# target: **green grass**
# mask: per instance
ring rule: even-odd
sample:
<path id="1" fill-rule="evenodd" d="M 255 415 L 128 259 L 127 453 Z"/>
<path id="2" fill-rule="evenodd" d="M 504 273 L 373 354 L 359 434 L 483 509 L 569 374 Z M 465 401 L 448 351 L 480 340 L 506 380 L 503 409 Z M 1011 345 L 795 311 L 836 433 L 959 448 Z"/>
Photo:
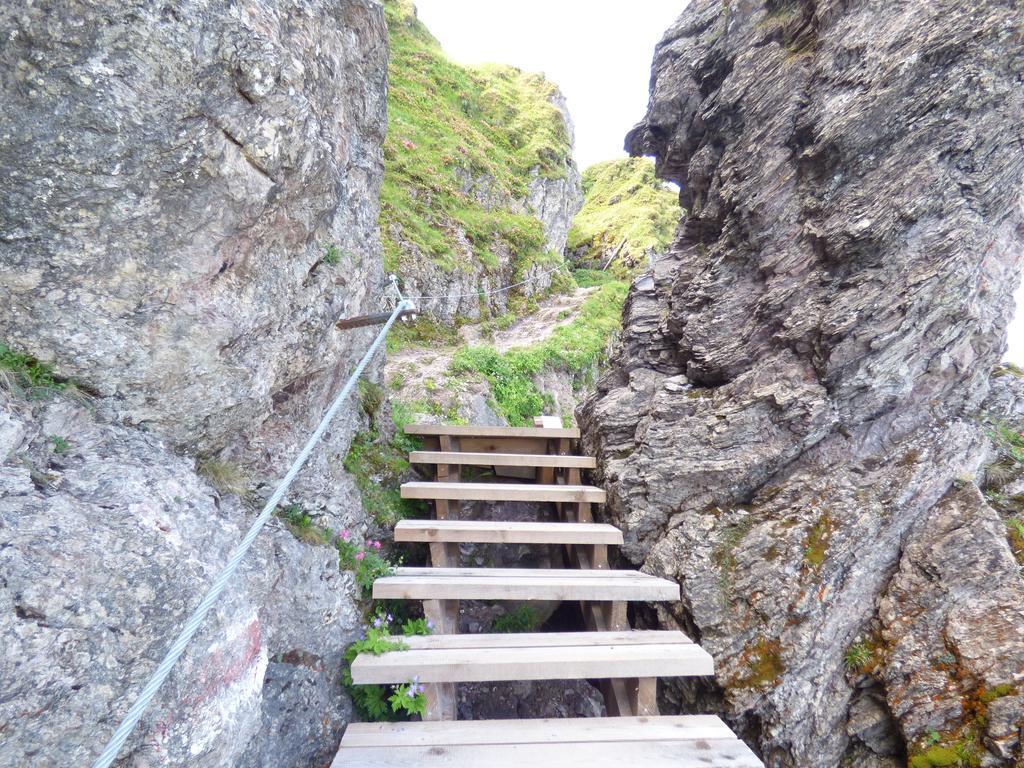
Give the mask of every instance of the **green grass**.
<path id="1" fill-rule="evenodd" d="M 421 447 L 419 441 L 404 434 L 403 427 L 414 419 L 415 415 L 409 407 L 398 401 L 392 401 L 391 415 L 395 428 L 395 436 L 390 440 L 385 440 L 377 429 L 372 428 L 355 436 L 343 464 L 344 468 L 352 475 L 361 494 L 364 509 L 381 525 L 392 526 L 401 519 L 423 516 L 426 509 L 423 501 L 402 499 L 400 493 L 401 476 L 409 470 L 408 453 Z M 383 395 L 383 390 L 377 386 L 374 391 Z M 380 404 L 378 403 L 371 418 L 375 415 Z"/>
<path id="2" fill-rule="evenodd" d="M 575 252 L 576 259 L 602 263 L 626 241 L 611 267 L 622 278 L 644 265 L 646 250 L 665 251 L 673 240 L 675 228 L 682 214 L 677 195 L 654 176 L 654 163 L 641 157 L 599 163 L 589 167 L 582 174 L 585 201 L 568 236 L 568 250 Z"/>
<path id="3" fill-rule="evenodd" d="M 516 633 L 535 632 L 541 625 L 540 619 L 535 608 L 528 604 L 523 604 L 494 619 L 491 630 L 496 633 Z"/>
<path id="4" fill-rule="evenodd" d="M 324 247 L 324 252 L 321 258 L 321 262 L 329 266 L 336 266 L 340 264 L 341 258 L 341 254 L 338 248 L 335 244 L 329 244 Z"/>
<path id="5" fill-rule="evenodd" d="M 48 438 L 53 447 L 54 453 L 61 455 L 67 454 L 71 449 L 71 443 L 65 438 L 58 435 L 52 435 Z"/>
<path id="6" fill-rule="evenodd" d="M 500 354 L 491 346 L 466 347 L 458 351 L 453 358 L 451 368 L 453 374 L 480 373 L 489 381 L 496 411 L 512 425 L 528 424 L 534 416 L 539 415 L 550 402 L 534 385 L 532 377 L 547 368 L 564 370 L 574 374 L 587 372 L 602 360 L 611 338 L 621 326 L 621 314 L 628 288 L 626 283 L 615 281 L 603 285 L 585 301 L 577 318 L 569 324 L 559 327 L 545 341 L 533 346 L 513 349 Z"/>
<path id="7" fill-rule="evenodd" d="M 51 366 L 38 360 L 30 355 L 15 350 L 0 342 L 0 386 L 17 394 L 33 399 L 44 399 L 67 389 L 68 383 L 57 376 Z"/>
<path id="8" fill-rule="evenodd" d="M 196 469 L 197 473 L 202 476 L 221 494 L 232 494 L 241 496 L 246 494 L 249 488 L 250 478 L 244 469 L 233 463 L 210 457 L 197 459 Z"/>
<path id="9" fill-rule="evenodd" d="M 550 100 L 558 90 L 540 75 L 523 72 L 512 67 L 493 65 L 469 67 L 450 62 L 433 36 L 417 18 L 409 0 L 385 0 L 391 52 L 388 96 L 389 128 L 384 147 L 385 175 L 381 193 L 381 225 L 387 270 L 401 273 L 404 256 L 398 240 L 411 242 L 439 268 L 449 273 L 462 267 L 450 241 L 455 228 L 465 231 L 477 263 L 490 271 L 498 266 L 497 250 L 510 249 L 521 262 L 542 257 L 546 240 L 538 219 L 500 207 L 489 208 L 462 190 L 466 178 L 490 177 L 493 191 L 512 198 L 523 198 L 532 169 L 549 178 L 563 177 L 571 148 L 562 116 Z"/>

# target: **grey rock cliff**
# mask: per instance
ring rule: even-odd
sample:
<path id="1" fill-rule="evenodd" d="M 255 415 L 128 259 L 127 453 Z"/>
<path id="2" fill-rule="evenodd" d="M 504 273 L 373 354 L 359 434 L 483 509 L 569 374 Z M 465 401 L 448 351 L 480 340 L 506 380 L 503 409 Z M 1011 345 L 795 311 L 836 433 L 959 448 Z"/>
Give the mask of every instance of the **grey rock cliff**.
<path id="1" fill-rule="evenodd" d="M 6 184 L 0 208 L 0 341 L 41 358 L 95 396 L 92 409 L 61 398 L 42 404 L 0 393 L 0 686 L 0 766 L 85 765 L 96 755 L 159 658 L 251 522 L 252 505 L 219 493 L 195 472 L 195 453 L 242 466 L 261 492 L 277 481 L 376 330 L 336 331 L 336 318 L 379 309 L 383 285 L 378 220 L 386 110 L 387 33 L 381 6 L 373 0 L 293 0 L 159 4 L 144 2 L 59 3 L 46 1 L 0 6 L 1 172 Z M 341 655 L 360 623 L 353 589 L 332 548 L 303 544 L 273 522 L 123 751 L 124 766 L 308 766 L 328 763 L 352 711 L 339 683 Z M 344 409 L 289 495 L 336 528 L 366 523 L 359 496 L 341 463 L 362 417 L 354 407 Z M 69 441 L 67 453 L 56 452 L 53 435 Z"/>
<path id="2" fill-rule="evenodd" d="M 598 454 L 612 518 L 627 530 L 626 557 L 682 583 L 683 602 L 649 619 L 691 631 L 716 658 L 716 685 L 667 691 L 669 700 L 716 706 L 732 718 L 772 767 L 896 765 L 927 749 L 933 731 L 946 744 L 974 750 L 982 765 L 1012 765 L 1021 760 L 1022 588 L 1002 525 L 971 480 L 992 456 L 979 418 L 993 365 L 998 362 L 1021 268 L 1024 94 L 1019 87 L 1024 61 L 1018 10 L 1002 2 L 812 3 L 695 0 L 656 48 L 648 114 L 626 139 L 631 153 L 654 155 L 660 177 L 679 182 L 686 215 L 670 253 L 632 287 L 621 345 L 608 374 L 579 414 L 591 450 Z M 847 651 L 854 646 L 872 651 L 871 675 L 849 669 Z M 992 698 L 987 718 L 977 718 L 979 691 Z"/>
<path id="3" fill-rule="evenodd" d="M 380 6 L 370 0 L 215 3 L 165 8 L 140 0 L 91 4 L 87 9 L 60 3 L 6 4 L 0 9 L 2 109 L 0 116 L 0 169 L 8 189 L 0 208 L 0 338 L 45 360 L 115 403 L 121 416 L 184 445 L 216 452 L 245 434 L 255 455 L 287 436 L 296 420 L 301 429 L 365 337 L 333 330 L 332 320 L 376 306 L 383 280 L 377 224 L 386 110 L 387 35 Z M 341 261 L 336 267 L 322 261 L 329 243 Z"/>
<path id="4" fill-rule="evenodd" d="M 192 461 L 176 455 L 151 436 L 110 422 L 108 417 L 61 398 L 36 406 L 0 393 L 0 645 L 0 676 L 5 694 L 0 702 L 0 766 L 11 768 L 87 765 L 96 757 L 187 617 L 244 534 L 252 517 L 236 498 L 221 497 L 195 474 Z M 352 711 L 339 683 L 342 654 L 361 624 L 351 578 L 339 571 L 335 550 L 305 546 L 277 522 L 271 522 L 123 750 L 124 766 L 307 766 L 327 763 Z M 50 437 L 65 436 L 69 447 L 57 451 Z"/>

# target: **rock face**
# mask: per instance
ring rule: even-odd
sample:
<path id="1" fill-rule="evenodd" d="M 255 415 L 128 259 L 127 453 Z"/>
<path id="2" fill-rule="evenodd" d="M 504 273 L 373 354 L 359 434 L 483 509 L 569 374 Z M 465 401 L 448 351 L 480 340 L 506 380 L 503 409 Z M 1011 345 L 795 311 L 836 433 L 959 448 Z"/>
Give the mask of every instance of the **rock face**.
<path id="1" fill-rule="evenodd" d="M 249 1 L 160 9 L 147 3 L 99 2 L 83 14 L 61 3 L 6 4 L 0 12 L 4 106 L 0 122 L 0 168 L 9 190 L 0 209 L 0 306 L 0 338 L 46 361 L 115 402 L 121 416 L 184 445 L 214 452 L 248 434 L 246 451 L 261 455 L 288 438 L 293 421 L 307 432 L 308 420 L 366 337 L 333 330 L 332 321 L 376 305 L 383 284 L 377 224 L 385 122 L 387 39 L 381 8 L 371 0 Z"/>
<path id="2" fill-rule="evenodd" d="M 83 7 L 46 1 L 0 8 L 3 113 L 0 117 L 0 172 L 7 181 L 0 217 L 0 342 L 43 359 L 95 397 L 89 409 L 61 397 L 43 404 L 0 394 L 0 681 L 0 767 L 87 764 L 100 750 L 145 679 L 252 520 L 248 504 L 214 491 L 182 454 L 204 453 L 247 470 L 253 486 L 270 486 L 282 473 L 376 329 L 337 332 L 336 318 L 379 308 L 383 287 L 378 221 L 385 122 L 387 38 L 382 8 L 372 0 L 286 0 L 171 4 L 96 2 Z M 354 592 L 333 548 L 308 546 L 272 522 L 127 746 L 121 763 L 133 766 L 305 766 L 327 764 L 351 712 L 339 682 L 341 655 L 360 623 Z M 333 526 L 362 525 L 365 512 L 341 462 L 362 416 L 346 408 L 298 480 L 291 497 Z"/>
<path id="3" fill-rule="evenodd" d="M 989 458 L 990 444 L 978 419 L 999 356 L 1021 267 L 1023 162 L 1019 142 L 1024 96 L 1017 85 L 1024 63 L 1017 10 L 997 2 L 778 2 L 694 0 L 656 49 L 648 114 L 626 139 L 631 153 L 654 155 L 659 176 L 679 183 L 685 216 L 670 254 L 632 286 L 622 343 L 610 372 L 578 415 L 610 492 L 610 514 L 627 532 L 626 556 L 647 570 L 680 580 L 684 601 L 650 619 L 690 630 L 717 659 L 717 687 L 668 690 L 667 699 L 717 706 L 757 745 L 769 767 L 886 766 L 963 754 L 964 765 L 1012 765 L 1021 760 L 1024 589 L 999 518 L 980 495 L 973 479 Z"/>
<path id="4" fill-rule="evenodd" d="M 192 461 L 175 455 L 151 436 L 109 422 L 107 417 L 63 399 L 35 406 L 0 394 L 0 640 L 4 648 L 0 668 L 5 694 L 0 705 L 0 766 L 12 768 L 87 765 L 95 758 L 186 618 L 243 535 L 251 519 L 237 499 L 221 497 L 193 472 Z M 334 549 L 304 546 L 278 523 L 271 522 L 123 750 L 124 766 L 304 766 L 327 764 L 351 710 L 338 679 L 344 647 L 355 638 L 361 622 L 350 577 L 339 571 Z M 66 436 L 67 446 L 54 444 L 54 436 Z"/>

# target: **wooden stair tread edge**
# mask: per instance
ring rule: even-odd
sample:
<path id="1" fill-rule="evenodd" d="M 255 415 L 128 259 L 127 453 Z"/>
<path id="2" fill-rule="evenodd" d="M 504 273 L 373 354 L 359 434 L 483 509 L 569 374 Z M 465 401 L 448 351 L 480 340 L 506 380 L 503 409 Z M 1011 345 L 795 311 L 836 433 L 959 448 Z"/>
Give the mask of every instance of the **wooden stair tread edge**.
<path id="1" fill-rule="evenodd" d="M 483 578 L 498 580 L 517 578 L 538 580 L 561 579 L 574 579 L 583 580 L 596 579 L 603 580 L 616 579 L 624 581 L 639 581 L 645 583 L 662 582 L 677 585 L 660 577 L 634 570 L 614 570 L 529 568 L 452 567 L 399 566 L 393 569 L 393 575 L 384 577 L 378 580 L 393 579 L 397 577 L 442 579 Z"/>
<path id="2" fill-rule="evenodd" d="M 587 741 L 595 742 L 735 738 L 728 726 L 716 715 L 668 715 L 639 717 L 550 718 L 515 720 L 432 721 L 388 723 L 352 723 L 348 725 L 342 742 L 343 746 L 395 746 L 488 744 L 492 745 Z"/>
<path id="3" fill-rule="evenodd" d="M 605 601 L 677 601 L 681 595 L 679 585 L 665 580 L 609 577 L 615 571 L 599 571 L 589 578 L 554 577 L 540 578 L 499 578 L 472 576 L 452 577 L 411 576 L 399 574 L 378 579 L 374 583 L 372 592 L 375 599 L 451 600 L 538 600 L 547 601 L 574 600 L 598 602 Z"/>
<path id="4" fill-rule="evenodd" d="M 579 428 L 527 427 L 501 427 L 478 425 L 452 425 L 417 423 L 413 423 L 405 426 L 402 430 L 407 434 L 412 435 L 470 437 L 488 438 L 493 437 L 524 437 L 577 439 L 581 436 Z"/>
<path id="5" fill-rule="evenodd" d="M 680 630 L 607 630 L 601 631 L 524 633 L 438 634 L 395 637 L 413 649 L 448 648 L 529 647 L 536 646 L 579 645 L 603 643 L 608 644 L 692 644 L 692 640 Z"/>
<path id="6" fill-rule="evenodd" d="M 621 768 L 625 766 L 642 766 L 646 768 L 694 768 L 701 765 L 710 768 L 765 768 L 744 742 L 733 739 L 706 739 L 642 741 L 596 741 L 517 744 L 449 745 L 347 747 L 343 743 L 331 768 L 446 768 L 522 768 L 525 764 L 535 768 Z"/>
<path id="7" fill-rule="evenodd" d="M 442 520 L 402 520 L 394 528 L 394 541 L 438 542 L 515 543 L 596 544 L 619 545 L 623 544 L 623 534 L 619 529 L 611 525 L 595 523 L 531 522 L 460 520 L 446 519 Z"/>
<path id="8" fill-rule="evenodd" d="M 404 483 L 400 486 L 401 498 L 412 499 L 481 500 L 506 501 L 562 501 L 603 503 L 606 499 L 606 491 L 595 486 L 583 485 L 552 485 L 529 483 L 488 483 L 416 481 Z"/>
<path id="9" fill-rule="evenodd" d="M 711 655 L 695 644 L 669 643 L 665 644 L 626 644 L 468 648 L 437 648 L 398 650 L 379 655 L 359 654 L 351 665 L 352 680 L 357 684 L 394 684 L 406 682 L 414 677 L 423 683 L 630 678 L 709 676 L 714 674 L 714 664 Z"/>
<path id="10" fill-rule="evenodd" d="M 596 468 L 596 461 L 593 457 L 585 456 L 549 454 L 530 454 L 442 451 L 414 451 L 409 454 L 409 463 L 490 466 L 547 467 L 592 469 Z"/>

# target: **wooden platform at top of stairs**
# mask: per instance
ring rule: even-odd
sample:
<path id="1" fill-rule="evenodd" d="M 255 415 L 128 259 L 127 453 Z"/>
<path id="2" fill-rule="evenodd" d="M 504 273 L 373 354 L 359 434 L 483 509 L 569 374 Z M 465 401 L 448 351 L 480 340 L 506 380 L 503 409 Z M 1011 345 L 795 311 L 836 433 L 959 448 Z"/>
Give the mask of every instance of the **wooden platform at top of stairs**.
<path id="1" fill-rule="evenodd" d="M 349 724 L 332 768 L 523 768 L 633 768 L 764 768 L 759 760 L 718 717 L 706 715 L 583 718 L 441 722 Z"/>

